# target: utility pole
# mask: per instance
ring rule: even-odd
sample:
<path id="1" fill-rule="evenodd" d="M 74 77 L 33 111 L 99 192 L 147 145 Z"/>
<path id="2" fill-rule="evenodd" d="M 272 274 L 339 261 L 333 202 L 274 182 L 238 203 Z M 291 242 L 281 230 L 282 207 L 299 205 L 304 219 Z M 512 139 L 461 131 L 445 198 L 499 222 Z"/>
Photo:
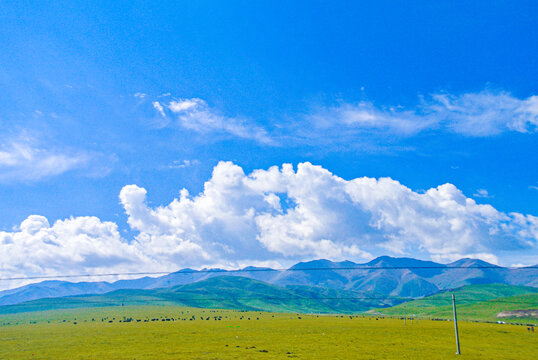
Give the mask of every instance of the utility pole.
<path id="1" fill-rule="evenodd" d="M 452 295 L 453 313 L 455 329 L 456 342 L 457 348 L 457 353 L 455 353 L 459 355 L 461 354 L 460 350 L 459 337 L 458 331 L 457 320 L 456 306 L 455 297 L 453 293 Z"/>

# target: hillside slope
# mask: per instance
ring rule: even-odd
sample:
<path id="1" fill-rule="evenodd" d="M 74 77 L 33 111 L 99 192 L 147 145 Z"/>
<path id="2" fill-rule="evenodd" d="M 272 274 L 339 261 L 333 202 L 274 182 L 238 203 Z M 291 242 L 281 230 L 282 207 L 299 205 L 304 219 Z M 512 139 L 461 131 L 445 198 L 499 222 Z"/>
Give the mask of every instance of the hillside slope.
<path id="1" fill-rule="evenodd" d="M 448 319 L 452 319 L 452 293 L 456 298 L 458 318 L 469 320 L 483 320 L 494 321 L 498 320 L 513 321 L 517 319 L 508 317 L 500 319 L 496 316 L 499 312 L 532 309 L 538 309 L 538 289 L 533 287 L 515 286 L 500 284 L 488 284 L 486 285 L 470 285 L 424 298 L 400 304 L 396 306 L 382 309 L 372 310 L 368 313 L 375 313 L 400 316 L 413 316 Z M 531 321 L 537 321 L 537 319 L 523 317 L 518 319 L 517 322 L 526 320 Z"/>
<path id="2" fill-rule="evenodd" d="M 0 306 L 0 314 L 73 308 L 138 305 L 179 305 L 192 307 L 209 308 L 312 313 L 353 313 L 365 311 L 373 307 L 393 306 L 406 300 L 397 298 L 385 299 L 379 294 L 296 285 L 287 287 L 282 287 L 247 278 L 234 276 L 219 276 L 191 284 L 159 289 L 141 290 L 126 289 L 113 291 L 103 295 L 81 296 L 41 299 L 13 305 Z"/>

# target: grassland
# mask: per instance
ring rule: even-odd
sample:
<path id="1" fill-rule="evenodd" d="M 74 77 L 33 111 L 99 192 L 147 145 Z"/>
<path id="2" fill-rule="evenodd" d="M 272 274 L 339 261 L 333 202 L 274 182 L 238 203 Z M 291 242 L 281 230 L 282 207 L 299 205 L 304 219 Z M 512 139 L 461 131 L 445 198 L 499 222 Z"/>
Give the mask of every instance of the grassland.
<path id="1" fill-rule="evenodd" d="M 402 320 L 342 315 L 306 315 L 286 313 L 246 312 L 231 310 L 199 309 L 172 306 L 126 306 L 83 309 L 71 309 L 4 315 L 0 316 L 0 359 L 228 359 L 283 359 L 288 358 L 309 359 L 456 359 L 452 322 L 423 320 L 405 324 Z M 532 333 L 522 326 L 461 322 L 460 331 L 463 359 L 534 359 L 538 358 L 537 333 Z"/>
<path id="2" fill-rule="evenodd" d="M 538 289 L 530 287 L 520 287 L 498 284 L 489 284 L 487 285 L 479 285 L 465 286 L 450 292 L 441 293 L 401 304 L 393 307 L 375 310 L 369 313 L 397 316 L 406 316 L 415 315 L 424 318 L 434 318 L 449 319 L 453 317 L 452 310 L 451 293 L 455 294 L 457 302 L 458 318 L 464 320 L 496 321 L 500 320 L 508 322 L 538 324 L 538 318 L 497 318 L 496 314 L 504 311 L 534 309 L 538 309 Z"/>

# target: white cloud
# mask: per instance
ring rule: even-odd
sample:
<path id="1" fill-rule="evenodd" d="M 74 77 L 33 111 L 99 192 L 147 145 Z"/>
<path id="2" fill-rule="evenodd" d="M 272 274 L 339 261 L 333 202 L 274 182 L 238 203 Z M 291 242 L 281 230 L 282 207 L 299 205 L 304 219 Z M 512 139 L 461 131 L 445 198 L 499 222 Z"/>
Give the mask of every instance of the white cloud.
<path id="1" fill-rule="evenodd" d="M 188 242 L 201 246 L 194 255 L 203 260 L 207 256 L 220 261 L 241 261 L 245 255 L 258 254 L 260 260 L 277 256 L 296 259 L 305 257 L 368 258 L 370 253 L 384 249 L 396 254 L 411 254 L 419 251 L 436 258 L 449 260 L 455 257 L 476 256 L 494 260 L 494 252 L 505 249 L 536 248 L 538 232 L 535 216 L 514 213 L 506 214 L 498 211 L 489 205 L 479 205 L 451 184 L 445 184 L 420 194 L 389 178 L 362 178 L 346 181 L 317 166 L 308 163 L 300 164 L 295 172 L 290 165 L 255 171 L 247 176 L 240 167 L 228 162 L 221 162 L 215 168 L 211 179 L 206 183 L 201 194 L 192 198 L 184 188 L 180 197 L 168 205 L 152 209 L 145 204 L 146 191 L 133 185 L 122 189 L 121 200 L 129 217 L 129 223 L 151 247 L 161 248 L 174 237 L 177 244 Z"/>
<path id="2" fill-rule="evenodd" d="M 355 105 L 344 103 L 336 107 L 324 108 L 319 109 L 308 117 L 311 122 L 317 127 L 323 129 L 329 129 L 336 127 L 335 131 L 351 131 L 358 130 L 362 132 L 367 131 L 387 131 L 404 135 L 412 135 L 437 125 L 436 119 L 422 117 L 413 111 L 407 110 L 400 108 L 377 108 L 373 103 L 364 101 Z"/>
<path id="3" fill-rule="evenodd" d="M 200 161 L 196 159 L 191 160 L 185 159 L 183 160 L 175 160 L 170 164 L 166 167 L 169 169 L 181 169 L 200 164 Z"/>
<path id="4" fill-rule="evenodd" d="M 35 141 L 25 138 L 19 138 L 15 140 L 6 141 L 0 144 L 0 181 L 38 180 L 42 178 L 58 175 L 77 168 L 84 167 L 92 159 L 88 153 L 76 152 L 69 153 L 38 146 Z"/>
<path id="5" fill-rule="evenodd" d="M 207 107 L 207 104 L 202 100 L 197 98 L 193 98 L 191 99 L 184 99 L 176 101 L 171 101 L 169 105 L 168 106 L 173 113 L 178 113 L 185 112 L 190 110 L 194 110 L 195 108 L 206 107 Z"/>
<path id="6" fill-rule="evenodd" d="M 525 133 L 534 132 L 538 129 L 538 96 L 532 96 L 526 99 L 519 99 L 506 92 L 483 91 L 478 93 L 468 93 L 460 95 L 444 94 L 435 94 L 427 99 L 422 98 L 420 104 L 413 108 L 407 109 L 401 106 L 391 107 L 376 107 L 373 103 L 366 101 L 355 104 L 344 103 L 334 107 L 321 108 L 307 117 L 317 128 L 334 129 L 340 133 L 362 133 L 366 131 L 390 133 L 406 136 L 410 136 L 428 130 L 444 130 L 476 137 L 495 135 L 505 131 L 513 131 Z"/>
<path id="7" fill-rule="evenodd" d="M 538 129 L 538 96 L 532 96 L 526 99 L 519 99 L 505 92 L 495 93 L 485 91 L 478 93 L 469 93 L 458 96 L 447 94 L 433 95 L 433 102 L 426 105 L 425 109 L 431 113 L 440 122 L 456 132 L 472 136 L 483 136 L 494 135 L 504 131 L 533 132 Z"/>
<path id="8" fill-rule="evenodd" d="M 0 265 L 0 274 L 4 276 L 61 275 L 79 274 L 85 272 L 94 273 L 113 271 L 135 271 L 145 268 L 147 272 L 151 268 L 143 266 L 150 263 L 145 255 L 135 246 L 129 244 L 120 237 L 116 224 L 111 222 L 103 222 L 95 217 L 81 217 L 58 220 L 51 226 L 45 216 L 31 215 L 19 225 L 19 229 L 12 232 L 0 232 L 0 251 L 2 258 Z"/>
<path id="9" fill-rule="evenodd" d="M 492 197 L 486 189 L 478 189 L 473 195 L 474 197 L 485 198 L 490 198 Z"/>
<path id="10" fill-rule="evenodd" d="M 162 117 L 166 117 L 163 106 L 157 101 L 153 101 L 155 102 L 152 102 L 153 108 L 157 110 Z"/>
<path id="11" fill-rule="evenodd" d="M 154 107 L 162 116 L 166 117 L 165 109 L 172 113 L 173 117 L 177 118 L 179 125 L 185 128 L 202 134 L 217 133 L 232 135 L 236 137 L 247 139 L 251 139 L 263 144 L 274 145 L 276 141 L 271 138 L 265 129 L 259 126 L 253 124 L 245 119 L 233 117 L 225 116 L 215 109 L 210 107 L 204 100 L 195 98 L 170 101 L 166 106 L 156 101 L 152 103 Z"/>
<path id="12" fill-rule="evenodd" d="M 427 257 L 439 261 L 449 261 L 464 257 L 477 257 L 498 264 L 498 254 L 534 252 L 538 249 L 538 217 L 516 213 L 503 213 L 488 205 L 478 204 L 450 183 L 418 193 L 389 178 L 360 178 L 345 180 L 320 167 L 307 163 L 298 164 L 296 171 L 290 164 L 245 174 L 242 168 L 230 162 L 220 162 L 214 169 L 202 192 L 192 197 L 185 188 L 168 205 L 149 207 L 146 200 L 147 190 L 135 185 L 127 185 L 120 191 L 120 200 L 128 216 L 128 225 L 138 234 L 130 242 L 122 238 L 115 223 L 102 221 L 94 217 L 80 217 L 57 221 L 51 226 L 45 217 L 33 215 L 22 222 L 16 231 L 0 232 L 1 276 L 114 271 L 155 271 L 204 266 L 238 267 L 250 263 L 284 264 L 314 258 L 365 260 L 380 254 L 405 255 Z M 530 257 L 525 262 L 536 263 L 536 258 Z"/>
<path id="13" fill-rule="evenodd" d="M 264 127 L 256 125 L 251 121 L 241 117 L 231 117 L 208 105 L 202 98 L 189 98 L 169 101 L 168 103 L 153 101 L 152 105 L 162 118 L 168 121 L 174 118 L 179 126 L 203 134 L 219 134 L 254 140 L 262 144 L 275 145 L 280 143 L 334 146 L 354 146 L 366 151 L 393 150 L 401 149 L 410 150 L 408 146 L 400 147 L 394 142 L 403 137 L 411 137 L 421 133 L 454 133 L 472 137 L 486 137 L 506 132 L 535 133 L 538 129 L 538 95 L 522 99 L 514 96 L 507 92 L 486 90 L 479 92 L 459 94 L 439 93 L 420 98 L 416 106 L 378 106 L 368 100 L 355 103 L 343 102 L 335 106 L 319 107 L 305 115 L 299 115 L 295 121 L 291 120 L 277 124 L 267 131 Z M 380 136 L 390 141 L 380 146 L 378 142 L 371 144 L 372 136 Z"/>

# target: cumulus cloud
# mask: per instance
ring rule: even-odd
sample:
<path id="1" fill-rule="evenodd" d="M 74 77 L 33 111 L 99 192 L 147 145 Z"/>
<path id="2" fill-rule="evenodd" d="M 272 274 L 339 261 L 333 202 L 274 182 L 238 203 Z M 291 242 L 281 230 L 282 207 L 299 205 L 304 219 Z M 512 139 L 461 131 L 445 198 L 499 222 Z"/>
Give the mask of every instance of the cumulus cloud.
<path id="1" fill-rule="evenodd" d="M 46 148 L 37 145 L 35 141 L 25 138 L 7 141 L 0 144 L 0 181 L 21 180 L 36 180 L 61 174 L 71 170 L 85 166 L 90 162 L 91 158 L 90 154 L 79 152 L 64 152 Z"/>
<path id="2" fill-rule="evenodd" d="M 148 247 L 161 248 L 174 239 L 179 247 L 188 244 L 191 258 L 241 261 L 243 257 L 256 253 L 261 259 L 277 256 L 295 259 L 317 257 L 346 258 L 368 258 L 371 252 L 388 251 L 394 254 L 409 254 L 420 251 L 438 260 L 450 260 L 456 257 L 475 256 L 491 260 L 497 250 L 531 248 L 536 249 L 537 241 L 536 217 L 514 213 L 508 214 L 499 211 L 489 205 L 481 205 L 466 196 L 452 184 L 444 184 L 420 194 L 389 178 L 360 178 L 346 181 L 317 166 L 307 163 L 299 164 L 295 172 L 291 165 L 255 171 L 247 176 L 240 167 L 228 162 L 221 162 L 215 167 L 211 179 L 205 183 L 203 192 L 192 198 L 184 188 L 179 197 L 166 206 L 151 208 L 145 202 L 146 190 L 133 185 L 124 188 L 120 196 L 132 228 L 140 232 L 137 238 L 145 241 Z M 190 244 L 198 244 L 199 249 Z"/>
<path id="3" fill-rule="evenodd" d="M 115 223 L 102 221 L 94 217 L 80 217 L 57 221 L 52 225 L 42 216 L 29 216 L 14 232 L 0 232 L 0 251 L 3 260 L 0 269 L 1 274 L 44 274 L 89 271 L 93 269 L 156 270 L 208 266 L 236 267 L 247 264 L 283 264 L 315 258 L 362 260 L 383 254 L 420 256 L 439 261 L 449 261 L 465 257 L 474 257 L 497 263 L 497 253 L 537 252 L 538 246 L 538 217 L 516 213 L 504 213 L 487 204 L 478 204 L 451 184 L 444 184 L 423 192 L 416 192 L 390 178 L 360 178 L 345 180 L 318 166 L 303 162 L 295 169 L 289 164 L 245 174 L 242 168 L 230 162 L 219 162 L 200 193 L 193 196 L 185 188 L 167 205 L 153 207 L 148 205 L 146 190 L 136 185 L 126 185 L 118 197 L 127 214 L 128 224 L 136 234 L 129 242 L 121 237 Z"/>
<path id="4" fill-rule="evenodd" d="M 337 127 L 335 131 L 356 133 L 367 131 L 375 132 L 379 131 L 406 136 L 410 136 L 428 130 L 440 130 L 453 132 L 469 136 L 481 137 L 495 135 L 505 131 L 514 131 L 524 133 L 536 132 L 538 128 L 538 96 L 532 96 L 526 99 L 519 99 L 506 92 L 483 91 L 478 93 L 467 93 L 459 95 L 447 94 L 435 94 L 426 99 L 422 98 L 418 106 L 407 109 L 401 106 L 385 107 L 377 107 L 372 102 L 364 101 L 357 104 L 343 103 L 334 107 L 321 108 L 307 117 L 311 123 L 320 128 L 330 129 Z"/>
<path id="5" fill-rule="evenodd" d="M 111 222 L 103 222 L 95 217 L 81 217 L 59 220 L 51 225 L 46 217 L 35 215 L 31 215 L 21 223 L 16 231 L 8 232 L 0 231 L 0 253 L 2 257 L 0 264 L 0 272 L 1 276 L 62 275 L 116 271 L 136 271 L 151 262 L 137 247 L 129 244 L 121 238 L 115 223 Z"/>
<path id="6" fill-rule="evenodd" d="M 178 120 L 179 125 L 185 128 L 202 134 L 215 133 L 220 133 L 234 136 L 240 138 L 251 139 L 263 144 L 274 145 L 275 141 L 267 132 L 264 128 L 253 124 L 245 119 L 234 117 L 225 116 L 216 109 L 209 107 L 207 103 L 203 100 L 198 98 L 190 98 L 171 101 L 167 104 L 162 104 L 156 101 L 152 103 L 154 108 L 158 111 L 161 116 L 166 117 L 165 109 L 170 112 L 172 116 Z"/>

